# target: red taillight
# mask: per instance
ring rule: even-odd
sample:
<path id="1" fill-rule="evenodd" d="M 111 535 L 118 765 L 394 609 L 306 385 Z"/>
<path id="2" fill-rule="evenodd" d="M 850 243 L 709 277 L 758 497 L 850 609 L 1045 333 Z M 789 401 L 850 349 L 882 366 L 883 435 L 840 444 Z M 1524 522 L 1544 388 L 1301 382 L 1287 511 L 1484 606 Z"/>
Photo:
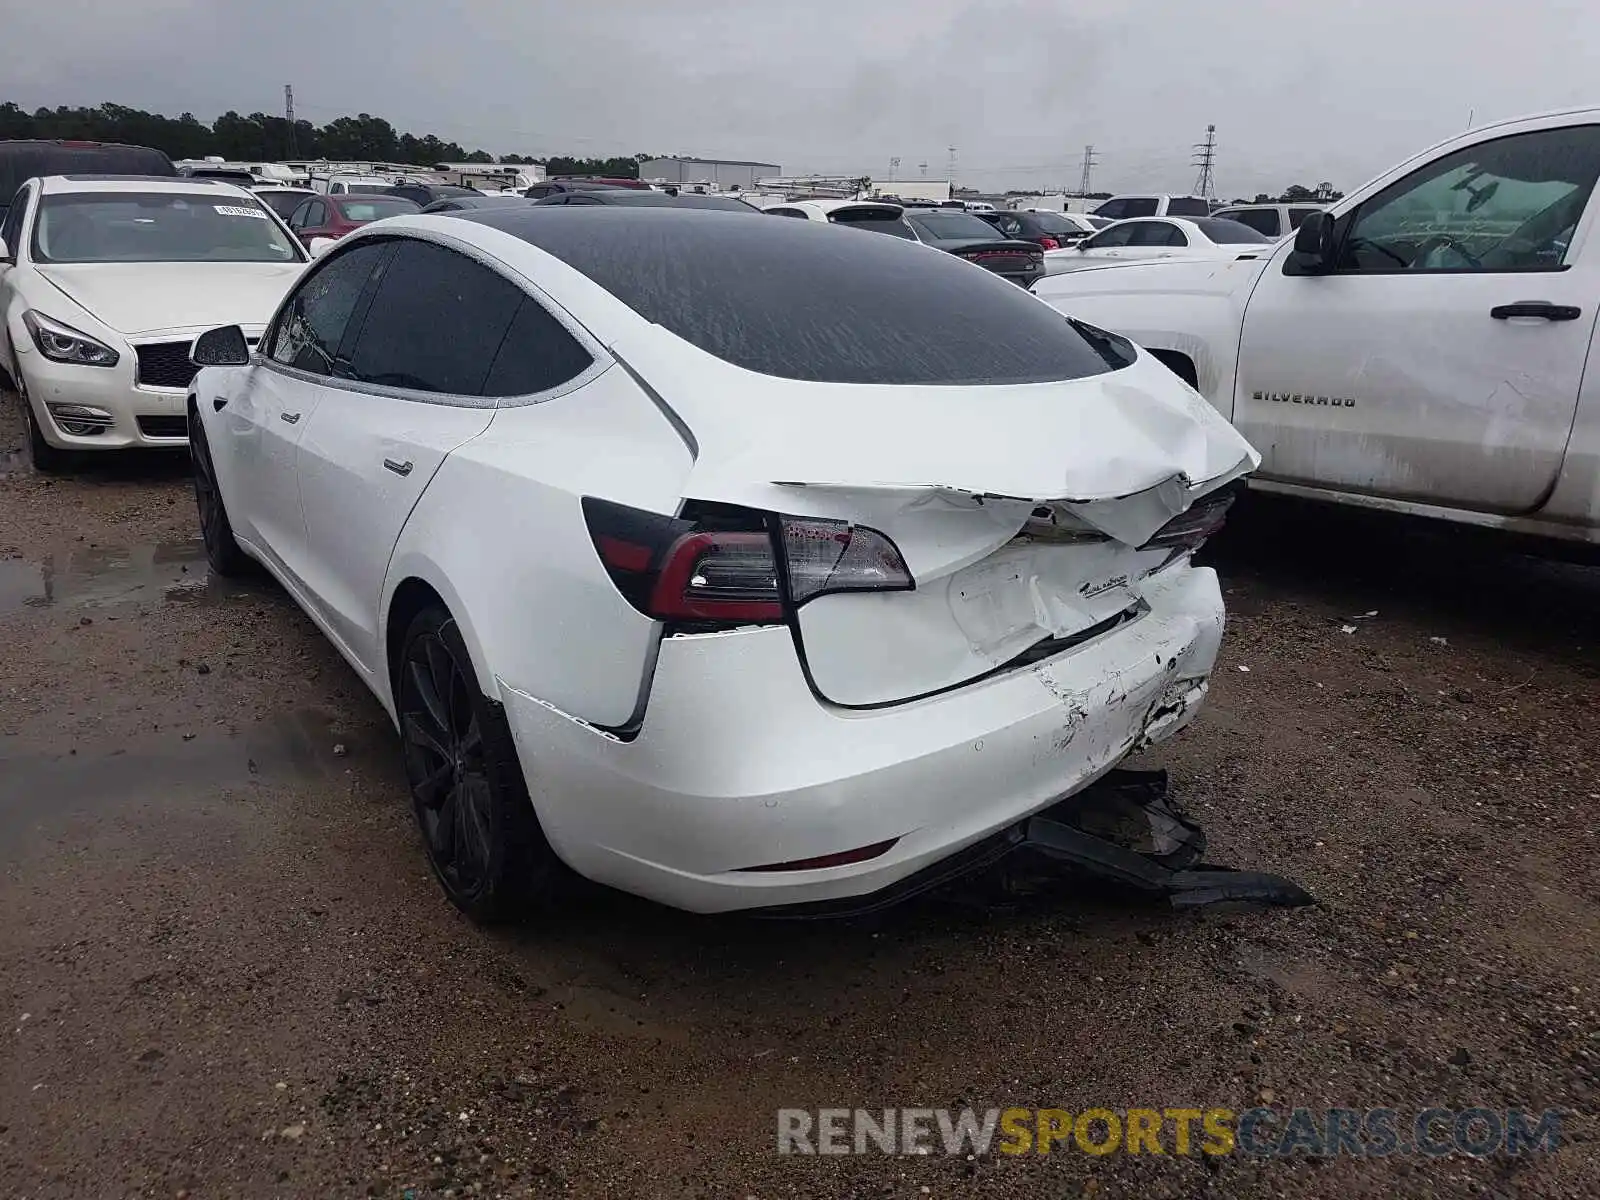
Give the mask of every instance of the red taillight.
<path id="1" fill-rule="evenodd" d="M 1047 235 L 1043 235 L 1037 240 L 1043 250 L 1055 250 L 1060 248 L 1060 243 L 1053 237 Z"/>
<path id="2" fill-rule="evenodd" d="M 882 533 L 846 522 L 782 517 L 726 506 L 707 506 L 698 519 L 669 517 L 586 496 L 581 503 L 593 543 L 612 581 L 632 606 L 653 619 L 669 622 L 746 624 L 782 622 L 786 600 L 796 607 L 824 594 L 847 591 L 906 590 L 915 586 L 896 547 Z M 783 550 L 782 573 L 774 549 L 774 527 Z"/>
<path id="3" fill-rule="evenodd" d="M 1204 497 L 1160 529 L 1139 550 L 1167 548 L 1176 551 L 1195 551 L 1224 526 L 1227 512 L 1237 495 L 1238 484 L 1219 490 Z"/>

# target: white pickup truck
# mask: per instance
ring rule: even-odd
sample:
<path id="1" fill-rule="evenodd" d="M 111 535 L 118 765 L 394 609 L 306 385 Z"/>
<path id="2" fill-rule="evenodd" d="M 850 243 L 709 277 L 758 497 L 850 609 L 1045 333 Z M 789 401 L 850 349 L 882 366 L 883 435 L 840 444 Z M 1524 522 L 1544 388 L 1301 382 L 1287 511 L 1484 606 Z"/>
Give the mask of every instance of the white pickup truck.
<path id="1" fill-rule="evenodd" d="M 1052 276 L 1036 284 L 1035 293 L 1068 315 L 1130 337 L 1184 376 L 1256 446 L 1263 459 L 1253 487 L 1573 540 L 1600 543 L 1600 353 L 1590 365 L 1600 307 L 1600 109 L 1555 113 L 1474 129 L 1412 158 L 1301 225 L 1295 237 L 1256 257 L 1221 260 L 1158 260 Z"/>

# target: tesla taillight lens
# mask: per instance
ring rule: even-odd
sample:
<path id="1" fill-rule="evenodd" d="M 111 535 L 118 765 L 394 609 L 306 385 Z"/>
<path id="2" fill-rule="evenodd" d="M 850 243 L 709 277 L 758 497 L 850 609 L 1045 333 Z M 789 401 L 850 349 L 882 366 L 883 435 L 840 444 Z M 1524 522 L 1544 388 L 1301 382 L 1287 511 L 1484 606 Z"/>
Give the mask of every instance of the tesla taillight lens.
<path id="1" fill-rule="evenodd" d="M 847 522 L 785 517 L 727 506 L 710 506 L 693 517 L 669 517 L 587 496 L 581 502 L 593 544 L 615 586 L 636 610 L 663 622 L 741 624 L 783 622 L 786 604 L 797 606 L 825 594 L 849 591 L 907 590 L 915 586 L 899 552 L 884 534 Z M 782 571 L 773 547 L 775 536 L 782 548 Z"/>
<path id="2" fill-rule="evenodd" d="M 1238 494 L 1238 484 L 1221 489 L 1202 498 L 1187 510 L 1170 521 L 1138 549 L 1171 549 L 1177 551 L 1197 551 L 1206 541 L 1223 527 L 1227 512 Z"/>

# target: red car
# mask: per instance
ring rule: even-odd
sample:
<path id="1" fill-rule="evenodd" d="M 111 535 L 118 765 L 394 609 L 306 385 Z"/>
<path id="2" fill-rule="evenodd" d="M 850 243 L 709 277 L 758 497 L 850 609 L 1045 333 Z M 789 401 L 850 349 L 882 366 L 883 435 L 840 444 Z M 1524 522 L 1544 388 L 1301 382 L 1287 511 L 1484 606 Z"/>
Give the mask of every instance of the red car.
<path id="1" fill-rule="evenodd" d="M 396 196 L 360 193 L 349 193 L 336 195 L 319 195 L 303 201 L 288 218 L 288 226 L 308 248 L 314 237 L 337 239 L 367 223 L 387 217 L 419 212 L 421 207 L 411 200 Z"/>

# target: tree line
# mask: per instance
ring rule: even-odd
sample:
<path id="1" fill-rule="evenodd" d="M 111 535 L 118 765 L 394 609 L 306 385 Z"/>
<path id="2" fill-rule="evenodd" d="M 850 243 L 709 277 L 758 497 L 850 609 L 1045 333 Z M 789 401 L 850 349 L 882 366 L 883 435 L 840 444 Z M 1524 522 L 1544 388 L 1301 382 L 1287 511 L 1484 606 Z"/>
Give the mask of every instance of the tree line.
<path id="1" fill-rule="evenodd" d="M 231 161 L 277 161 L 289 159 L 326 159 L 336 161 L 381 161 L 429 165 L 439 162 L 542 164 L 551 175 L 590 174 L 637 178 L 640 162 L 654 155 L 585 158 L 561 156 L 535 157 L 511 153 L 497 156 L 428 134 L 398 133 L 388 121 L 366 113 L 340 117 L 321 126 L 299 119 L 291 126 L 284 117 L 257 112 L 244 116 L 230 110 L 208 125 L 187 111 L 176 118 L 110 103 L 89 107 L 39 108 L 30 113 L 14 102 L 0 103 L 0 140 L 34 138 L 102 141 L 148 146 L 162 151 L 175 160 L 216 155 Z"/>

